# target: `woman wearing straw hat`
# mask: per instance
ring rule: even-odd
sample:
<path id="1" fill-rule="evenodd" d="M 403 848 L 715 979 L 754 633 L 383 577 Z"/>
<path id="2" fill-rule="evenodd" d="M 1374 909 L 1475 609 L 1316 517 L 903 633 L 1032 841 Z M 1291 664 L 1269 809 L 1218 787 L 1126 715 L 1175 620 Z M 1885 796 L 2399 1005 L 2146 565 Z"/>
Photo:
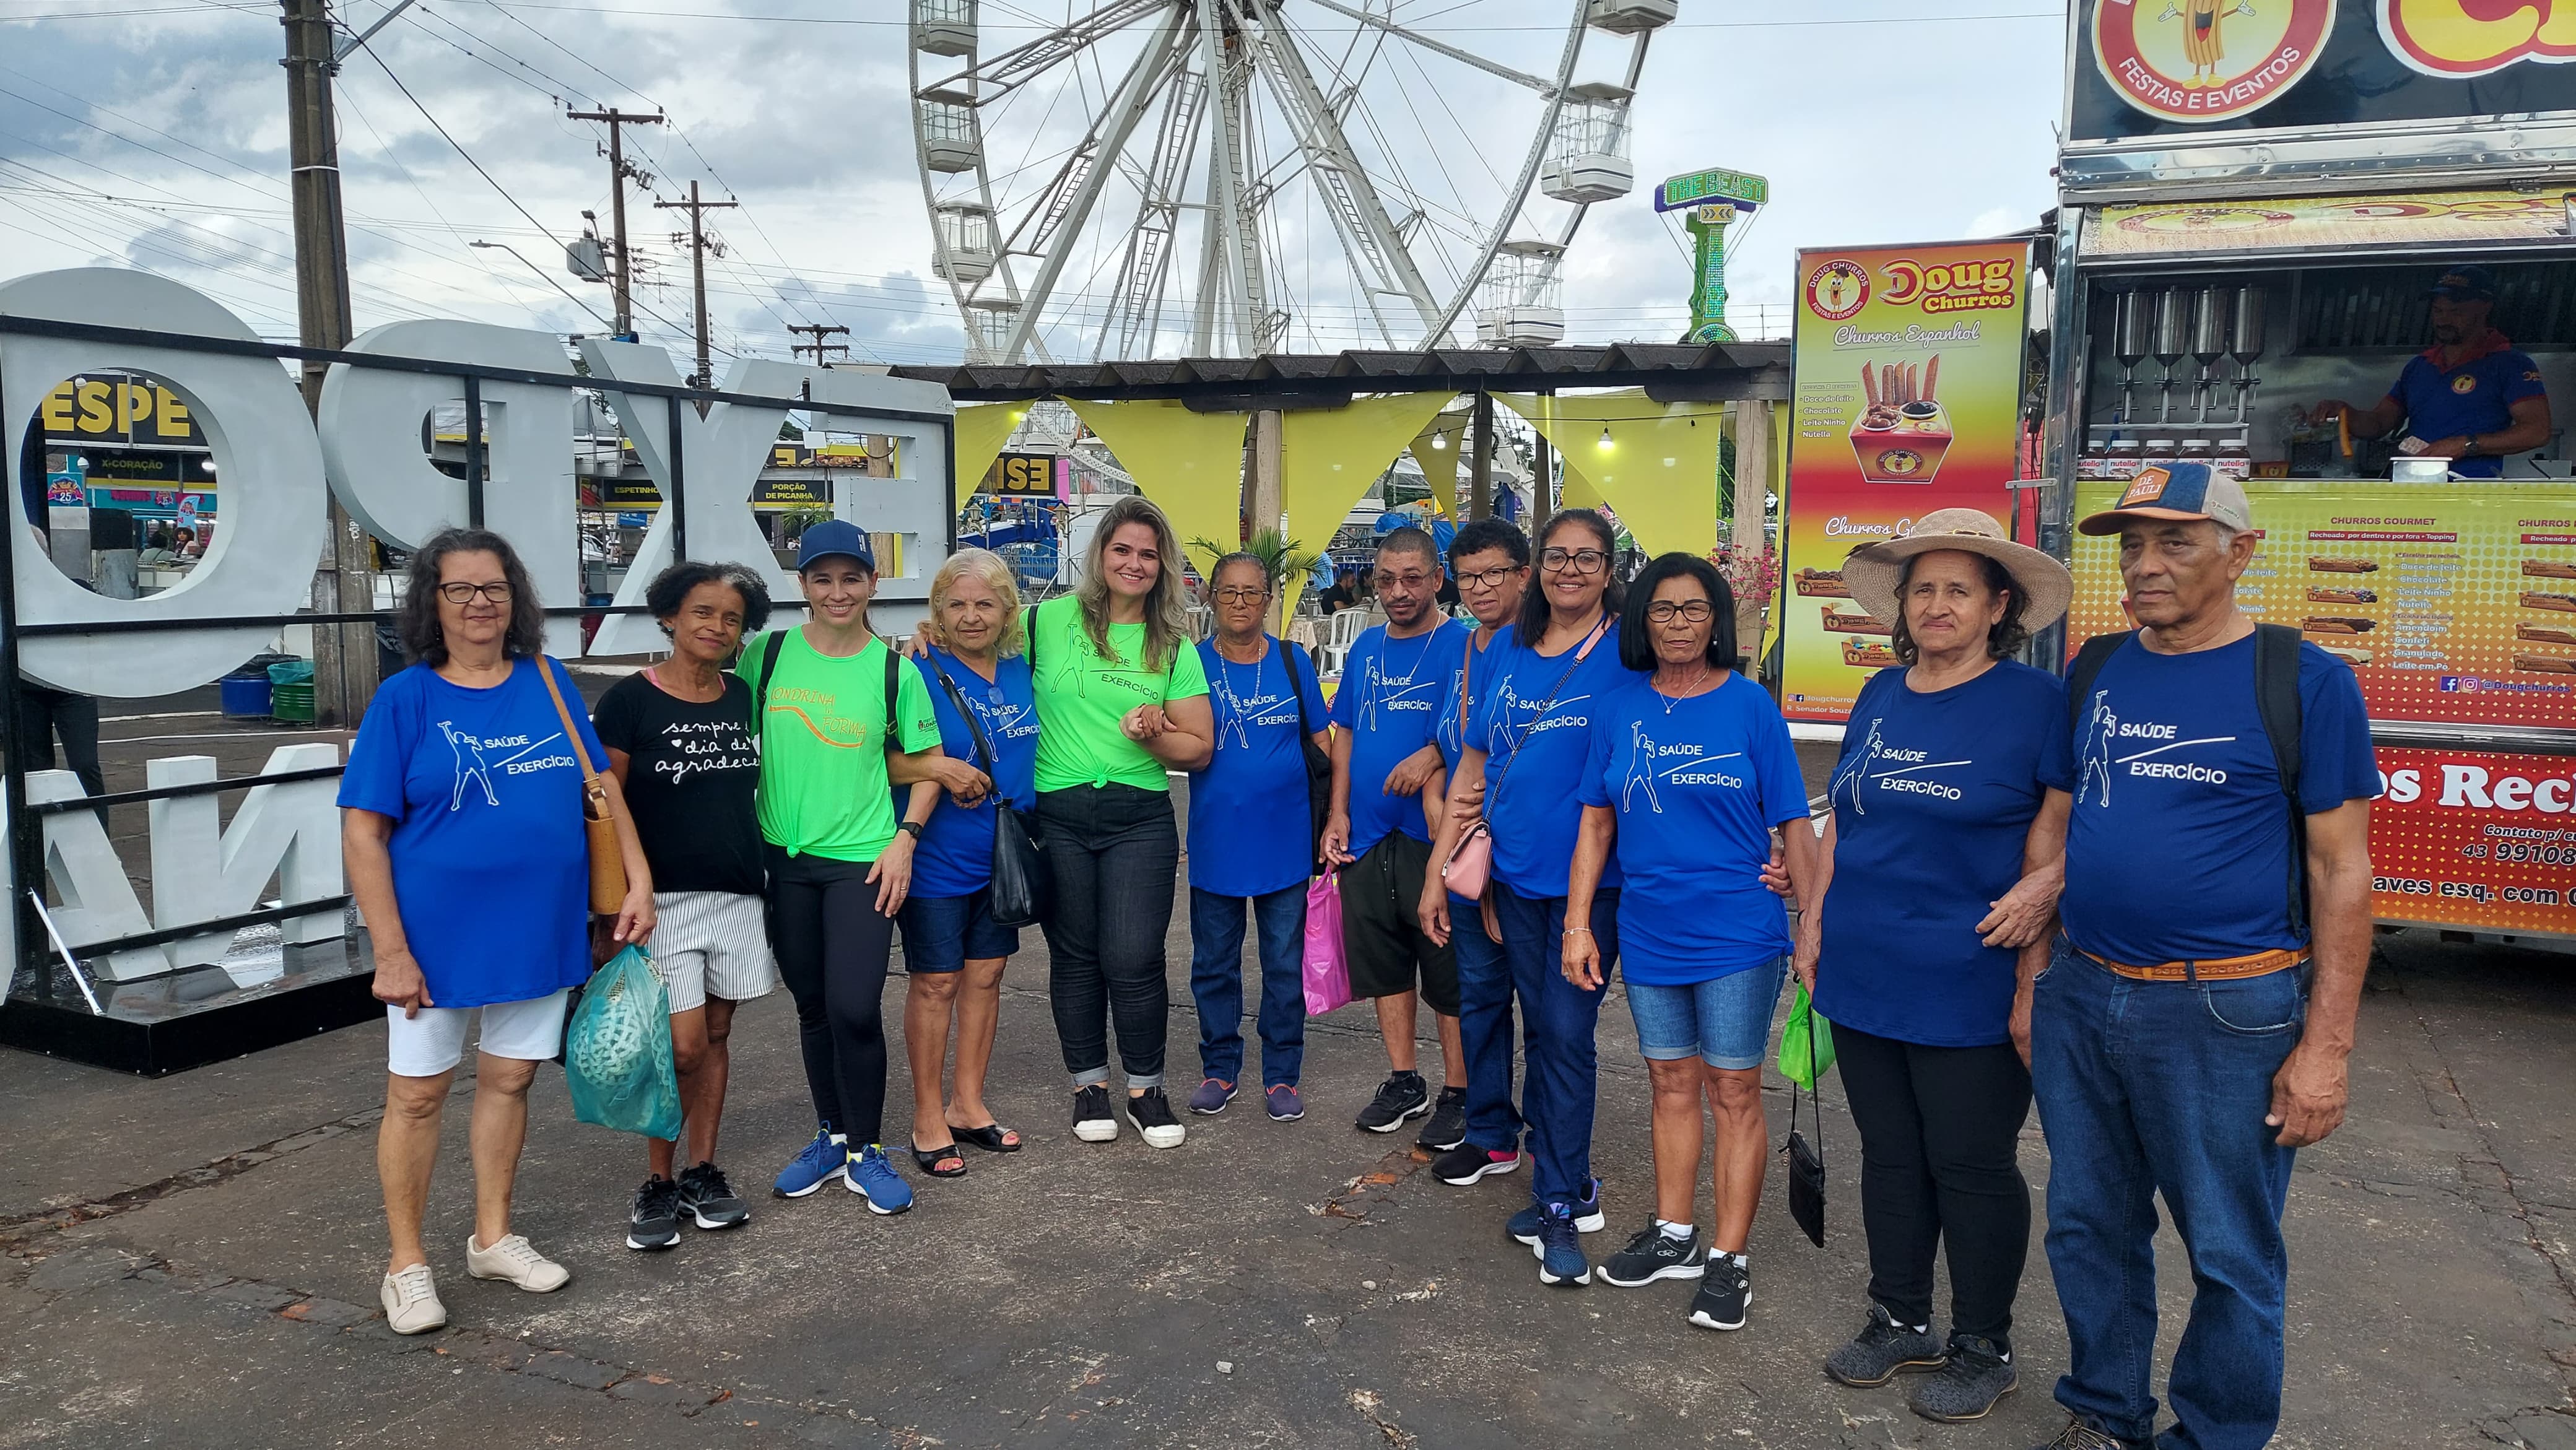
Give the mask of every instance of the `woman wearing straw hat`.
<path id="1" fill-rule="evenodd" d="M 1906 538 L 1857 550 L 1842 570 L 1855 602 L 1892 626 L 1899 667 L 1875 674 L 1856 699 L 1830 789 L 1834 810 L 1821 844 L 1825 894 L 1800 923 L 1792 967 L 1830 1022 L 1863 1155 L 1862 1199 L 1872 1269 L 1869 1323 L 1825 1365 L 1844 1384 L 1875 1387 L 1906 1371 L 1929 1374 L 1909 1398 L 1916 1413 L 1942 1422 L 1980 1418 L 2016 1386 L 2009 1317 L 2029 1245 L 2028 1189 L 2016 1163 L 2016 1141 L 2031 1102 L 2027 1039 L 2031 984 L 2045 961 L 2060 867 L 2031 853 L 2047 794 L 2036 775 L 2045 740 L 2065 715 L 2059 680 L 2008 658 L 2068 608 L 2069 571 L 2043 553 L 2008 541 L 1996 520 L 1977 510 L 1953 507 L 1926 515 Z M 1932 1334 L 1933 1259 L 1946 1246 L 1952 1285 L 1952 1325 L 1946 1343 Z"/>

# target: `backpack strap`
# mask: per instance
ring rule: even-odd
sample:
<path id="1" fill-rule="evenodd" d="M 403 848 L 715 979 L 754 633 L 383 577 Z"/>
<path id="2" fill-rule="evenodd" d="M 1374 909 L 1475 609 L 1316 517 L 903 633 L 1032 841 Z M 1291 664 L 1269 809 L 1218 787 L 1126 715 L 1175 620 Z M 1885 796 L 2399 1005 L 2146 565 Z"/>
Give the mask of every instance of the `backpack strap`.
<path id="1" fill-rule="evenodd" d="M 2135 630 L 2116 634 L 2095 636 L 2087 639 L 2070 665 L 2067 674 L 2067 695 L 2070 735 L 2079 738 L 2083 728 L 2084 701 L 2103 666 L 2115 651 L 2138 635 Z"/>
<path id="2" fill-rule="evenodd" d="M 2302 636 L 2290 626 L 2257 623 L 2255 638 L 2255 678 L 2258 715 L 2269 741 L 2289 813 L 2291 844 L 2288 894 L 2294 928 L 2304 937 L 2308 934 L 2309 920 L 2305 863 L 2307 844 L 2306 815 L 2299 796 L 2303 710 L 2299 681 Z"/>
<path id="3" fill-rule="evenodd" d="M 886 647 L 885 692 L 885 733 L 883 748 L 886 753 L 900 753 L 898 710 L 901 661 L 889 642 Z"/>
<path id="4" fill-rule="evenodd" d="M 752 729 L 757 740 L 765 731 L 766 701 L 782 648 L 781 631 L 771 631 L 764 638 L 765 651 L 757 672 L 757 683 L 754 692 Z"/>

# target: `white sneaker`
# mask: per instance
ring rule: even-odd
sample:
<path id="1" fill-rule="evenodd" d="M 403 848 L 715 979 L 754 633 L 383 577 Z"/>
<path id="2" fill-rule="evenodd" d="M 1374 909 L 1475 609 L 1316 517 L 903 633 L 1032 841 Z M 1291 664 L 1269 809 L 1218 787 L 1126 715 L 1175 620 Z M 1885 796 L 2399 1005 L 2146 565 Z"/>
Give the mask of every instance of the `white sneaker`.
<path id="1" fill-rule="evenodd" d="M 560 1289 L 570 1280 L 569 1272 L 537 1251 L 524 1236 L 512 1233 L 487 1250 L 478 1247 L 473 1236 L 469 1236 L 466 1247 L 466 1258 L 469 1275 L 478 1279 L 507 1281 L 528 1292 L 545 1293 Z"/>
<path id="2" fill-rule="evenodd" d="M 436 1291 L 429 1266 L 421 1263 L 384 1276 L 380 1289 L 380 1299 L 392 1331 L 401 1335 L 416 1335 L 437 1330 L 445 1326 L 448 1316 Z"/>

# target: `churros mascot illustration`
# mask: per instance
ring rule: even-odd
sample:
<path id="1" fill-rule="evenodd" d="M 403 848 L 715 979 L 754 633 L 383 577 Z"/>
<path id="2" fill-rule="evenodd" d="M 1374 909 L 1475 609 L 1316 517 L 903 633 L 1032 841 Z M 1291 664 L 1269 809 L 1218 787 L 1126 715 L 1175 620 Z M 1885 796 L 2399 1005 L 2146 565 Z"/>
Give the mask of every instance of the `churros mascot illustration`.
<path id="1" fill-rule="evenodd" d="M 2182 84 L 2186 89 L 2199 89 L 2219 84 L 2218 67 L 2224 55 L 2222 20 L 2234 14 L 2254 15 L 2253 0 L 2175 0 L 2169 0 L 2157 18 L 2159 22 L 2180 17 L 2184 23 L 2183 50 L 2194 71 Z"/>

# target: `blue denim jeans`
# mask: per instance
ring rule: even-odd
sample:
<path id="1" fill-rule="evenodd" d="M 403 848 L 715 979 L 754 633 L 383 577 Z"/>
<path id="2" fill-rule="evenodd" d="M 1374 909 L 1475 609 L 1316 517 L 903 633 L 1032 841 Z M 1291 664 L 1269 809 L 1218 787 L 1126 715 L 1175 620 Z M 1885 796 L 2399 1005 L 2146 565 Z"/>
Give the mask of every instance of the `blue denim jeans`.
<path id="1" fill-rule="evenodd" d="M 1490 1151 L 1511 1152 L 1519 1149 L 1524 1120 L 1515 1105 L 1513 981 L 1501 944 L 1486 934 L 1479 902 L 1452 893 L 1449 898 L 1451 937 L 1458 978 L 1461 1041 L 1467 1080 L 1464 1110 L 1467 1143 Z"/>
<path id="2" fill-rule="evenodd" d="M 2150 1390 L 2157 1320 L 2152 1244 L 2160 1192 L 2189 1256 L 2197 1291 L 2171 1367 L 2167 1394 L 2177 1422 L 2156 1444 L 2163 1450 L 2258 1450 L 2277 1428 L 2283 1372 L 2287 1258 L 2280 1228 L 2294 1157 L 2265 1122 L 2273 1076 L 2299 1038 L 2305 1017 L 2308 968 L 2214 982 L 2149 982 L 2123 978 L 2074 951 L 2062 937 L 2034 991 L 2031 1076 L 2051 1159 L 2046 1250 L 2069 1331 L 2071 1364 L 2054 1392 L 2062 1406 L 2100 1431 L 2146 1445 L 2152 1439 L 2157 1404 Z"/>
<path id="3" fill-rule="evenodd" d="M 1299 1083 L 1305 1035 L 1302 946 L 1306 912 L 1307 887 L 1302 884 L 1251 898 L 1215 894 L 1192 887 L 1190 894 L 1192 950 L 1191 985 L 1200 1023 L 1199 1047 L 1203 1076 L 1239 1083 L 1245 1046 L 1240 1028 L 1244 997 L 1242 962 L 1247 901 L 1256 930 L 1261 988 L 1258 1030 L 1262 1040 L 1263 1088 Z"/>
<path id="4" fill-rule="evenodd" d="M 1562 970 L 1562 938 L 1566 920 L 1564 898 L 1526 898 L 1497 881 L 1492 887 L 1504 951 L 1529 1035 L 1523 1110 L 1530 1127 L 1534 1197 L 1541 1202 L 1570 1202 L 1585 1197 L 1591 1177 L 1590 1152 L 1595 1116 L 1597 1057 L 1595 1033 L 1605 991 L 1585 991 L 1567 981 Z M 1591 922 L 1605 978 L 1617 965 L 1617 889 L 1596 892 Z"/>

